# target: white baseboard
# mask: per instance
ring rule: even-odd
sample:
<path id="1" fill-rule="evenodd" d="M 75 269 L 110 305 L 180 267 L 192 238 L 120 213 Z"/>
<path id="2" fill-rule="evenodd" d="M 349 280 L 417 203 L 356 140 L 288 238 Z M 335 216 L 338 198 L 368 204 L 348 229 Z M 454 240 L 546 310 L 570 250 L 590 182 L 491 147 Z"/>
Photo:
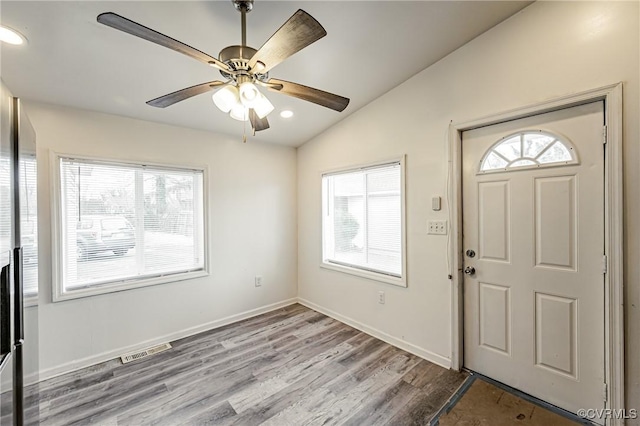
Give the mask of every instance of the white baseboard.
<path id="1" fill-rule="evenodd" d="M 266 313 L 272 311 L 294 304 L 298 302 L 297 298 L 293 298 L 267 305 L 220 319 L 165 335 L 138 343 L 134 345 L 123 347 L 87 357 L 60 365 L 42 370 L 36 373 L 25 376 L 25 385 L 31 384 L 84 368 L 117 358 L 122 354 L 136 351 L 167 342 L 173 341 L 217 328 Z"/>
<path id="2" fill-rule="evenodd" d="M 408 352 L 447 369 L 451 368 L 451 360 L 448 358 L 412 344 L 397 338 L 375 328 L 366 325 L 355 320 L 323 307 L 302 298 L 297 298 L 298 303 L 348 325 L 385 342 Z"/>
<path id="3" fill-rule="evenodd" d="M 37 373 L 27 375 L 24 379 L 26 386 L 38 382 L 117 358 L 122 354 L 132 352 L 163 343 L 173 341 L 217 328 L 279 309 L 297 303 L 324 314 L 385 342 L 443 367 L 450 368 L 452 363 L 450 359 L 392 336 L 382 331 L 369 326 L 302 298 L 293 298 L 267 305 L 176 332 L 127 346 L 94 355 L 42 370 Z"/>

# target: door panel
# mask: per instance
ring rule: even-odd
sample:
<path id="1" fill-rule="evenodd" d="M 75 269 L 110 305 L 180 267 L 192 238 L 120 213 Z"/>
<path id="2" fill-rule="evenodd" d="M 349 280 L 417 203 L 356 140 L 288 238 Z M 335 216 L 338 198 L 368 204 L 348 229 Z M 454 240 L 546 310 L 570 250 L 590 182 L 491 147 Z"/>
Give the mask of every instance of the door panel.
<path id="1" fill-rule="evenodd" d="M 479 342 L 480 346 L 491 349 L 510 355 L 511 349 L 511 313 L 510 290 L 508 287 L 485 283 L 479 283 L 479 323 L 480 327 L 479 334 Z"/>
<path id="2" fill-rule="evenodd" d="M 566 375 L 577 380 L 577 299 L 557 296 L 536 292 L 535 337 L 536 365 L 549 369 L 553 372 Z"/>
<path id="3" fill-rule="evenodd" d="M 535 178 L 535 230 L 536 266 L 562 269 L 576 271 L 577 241 L 576 222 L 577 224 L 576 188 L 577 180 L 575 175 L 567 176 Z"/>
<path id="4" fill-rule="evenodd" d="M 508 181 L 498 181 L 496 182 L 480 182 L 478 187 L 479 235 L 479 253 L 481 259 L 486 260 L 509 262 L 510 254 L 510 205 L 509 198 L 510 190 Z"/>
<path id="5" fill-rule="evenodd" d="M 475 274 L 464 276 L 464 363 L 466 367 L 573 412 L 580 408 L 604 408 L 604 278 L 602 268 L 604 249 L 604 154 L 602 142 L 604 111 L 602 101 L 463 132 L 463 248 L 476 251 L 477 257 L 465 257 L 465 266 L 475 268 Z M 496 168 L 486 171 L 480 170 L 486 155 Z"/>

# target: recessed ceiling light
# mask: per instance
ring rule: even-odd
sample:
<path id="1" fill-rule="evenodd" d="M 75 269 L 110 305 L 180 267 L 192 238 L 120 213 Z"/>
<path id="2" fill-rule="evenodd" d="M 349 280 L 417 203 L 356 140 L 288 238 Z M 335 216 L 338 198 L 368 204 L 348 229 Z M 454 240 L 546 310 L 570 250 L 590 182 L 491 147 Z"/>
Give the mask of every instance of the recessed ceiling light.
<path id="1" fill-rule="evenodd" d="M 283 118 L 290 118 L 294 115 L 292 111 L 288 110 L 283 110 L 282 112 L 281 110 L 280 116 Z"/>
<path id="2" fill-rule="evenodd" d="M 25 37 L 16 31 L 4 26 L 0 26 L 0 41 L 8 43 L 14 45 L 21 45 L 26 41 Z"/>

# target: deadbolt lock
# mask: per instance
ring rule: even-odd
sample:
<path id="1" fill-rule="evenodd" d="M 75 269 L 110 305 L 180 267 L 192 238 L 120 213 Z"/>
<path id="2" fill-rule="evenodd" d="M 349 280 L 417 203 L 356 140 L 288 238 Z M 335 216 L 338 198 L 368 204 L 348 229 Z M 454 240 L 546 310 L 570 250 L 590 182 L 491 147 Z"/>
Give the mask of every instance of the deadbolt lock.
<path id="1" fill-rule="evenodd" d="M 466 255 L 470 258 L 474 258 L 476 254 L 474 250 L 469 249 L 467 250 L 466 251 Z"/>

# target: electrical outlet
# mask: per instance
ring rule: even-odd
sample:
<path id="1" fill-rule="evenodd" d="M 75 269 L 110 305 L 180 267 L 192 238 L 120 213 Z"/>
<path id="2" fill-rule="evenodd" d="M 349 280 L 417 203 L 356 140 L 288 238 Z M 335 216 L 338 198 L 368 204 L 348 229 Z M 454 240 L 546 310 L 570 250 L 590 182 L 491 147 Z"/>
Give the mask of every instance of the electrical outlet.
<path id="1" fill-rule="evenodd" d="M 447 233 L 447 221 L 445 220 L 443 221 L 429 221 L 428 224 L 428 234 L 441 235 L 446 235 Z"/>
<path id="2" fill-rule="evenodd" d="M 254 280 L 255 286 L 256 287 L 261 287 L 262 285 L 262 276 L 255 276 Z"/>
<path id="3" fill-rule="evenodd" d="M 381 304 L 385 304 L 385 292 L 383 291 L 379 291 L 378 294 L 378 303 Z"/>

